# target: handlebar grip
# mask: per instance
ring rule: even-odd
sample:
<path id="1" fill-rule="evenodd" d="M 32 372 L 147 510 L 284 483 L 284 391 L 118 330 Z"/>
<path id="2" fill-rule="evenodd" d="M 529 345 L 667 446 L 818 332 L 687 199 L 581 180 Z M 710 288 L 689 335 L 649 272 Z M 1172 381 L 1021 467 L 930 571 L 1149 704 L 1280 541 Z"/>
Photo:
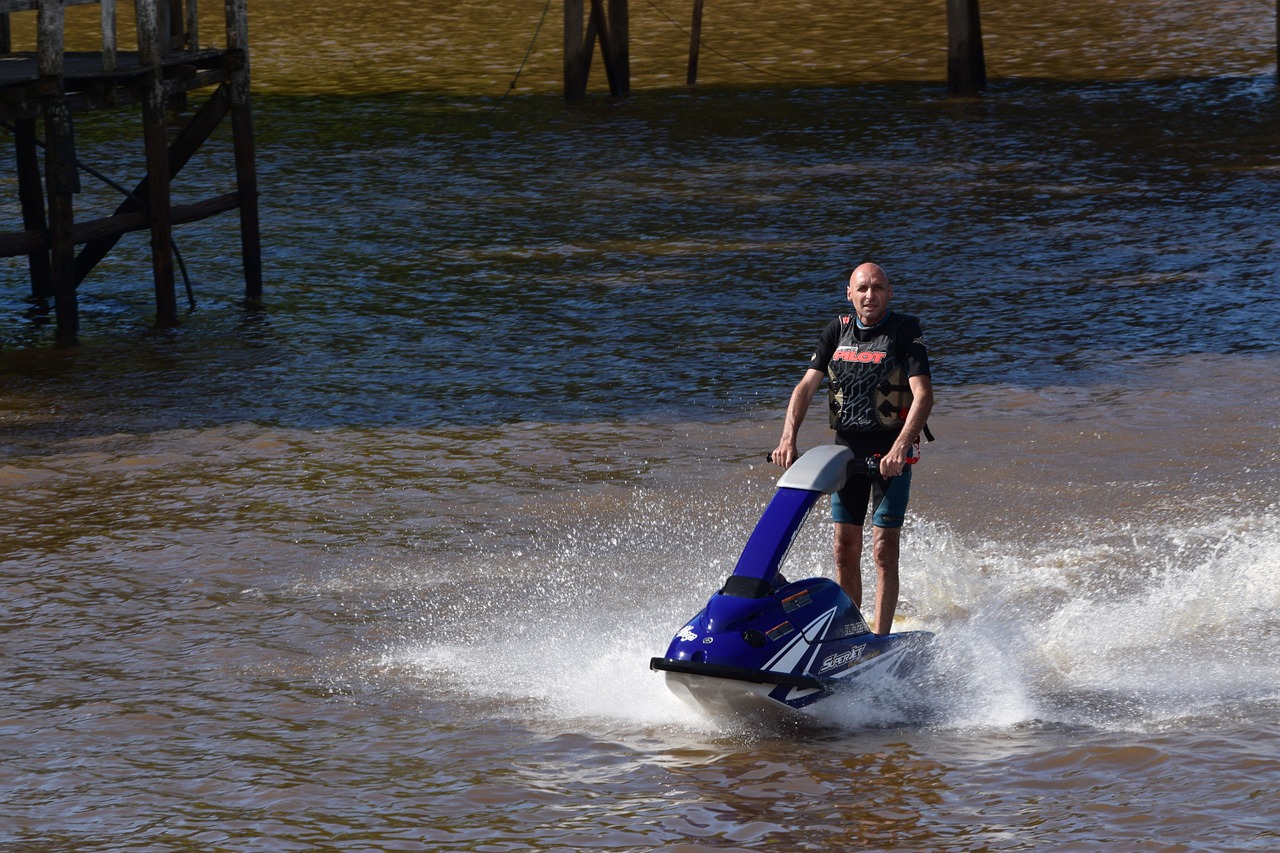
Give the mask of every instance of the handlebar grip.
<path id="1" fill-rule="evenodd" d="M 857 464 L 861 463 L 867 472 L 878 475 L 880 458 L 879 456 L 873 456 L 864 458 L 849 464 Z M 773 452 L 771 451 L 766 453 L 765 457 L 765 461 L 772 463 L 773 461 L 772 456 Z"/>

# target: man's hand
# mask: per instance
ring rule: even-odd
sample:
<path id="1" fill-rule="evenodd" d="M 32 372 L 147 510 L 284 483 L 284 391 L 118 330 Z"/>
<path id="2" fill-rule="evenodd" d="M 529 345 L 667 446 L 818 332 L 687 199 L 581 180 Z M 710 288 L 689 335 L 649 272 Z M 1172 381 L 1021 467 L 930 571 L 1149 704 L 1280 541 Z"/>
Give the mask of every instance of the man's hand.
<path id="1" fill-rule="evenodd" d="M 796 444 L 782 442 L 770 455 L 770 461 L 782 468 L 789 468 L 795 461 L 798 456 Z"/>
<path id="2" fill-rule="evenodd" d="M 879 474 L 886 479 L 899 476 L 902 472 L 906 464 L 906 453 L 896 445 L 879 460 Z"/>

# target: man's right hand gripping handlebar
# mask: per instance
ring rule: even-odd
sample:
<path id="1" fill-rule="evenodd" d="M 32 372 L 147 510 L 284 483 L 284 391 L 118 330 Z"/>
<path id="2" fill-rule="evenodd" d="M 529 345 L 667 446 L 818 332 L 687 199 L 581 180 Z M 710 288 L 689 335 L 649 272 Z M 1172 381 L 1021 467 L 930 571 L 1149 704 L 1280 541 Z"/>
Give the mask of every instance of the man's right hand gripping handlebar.
<path id="1" fill-rule="evenodd" d="M 795 445 L 781 444 L 767 455 L 768 460 L 774 464 L 785 469 L 790 467 L 798 457 L 798 455 Z"/>

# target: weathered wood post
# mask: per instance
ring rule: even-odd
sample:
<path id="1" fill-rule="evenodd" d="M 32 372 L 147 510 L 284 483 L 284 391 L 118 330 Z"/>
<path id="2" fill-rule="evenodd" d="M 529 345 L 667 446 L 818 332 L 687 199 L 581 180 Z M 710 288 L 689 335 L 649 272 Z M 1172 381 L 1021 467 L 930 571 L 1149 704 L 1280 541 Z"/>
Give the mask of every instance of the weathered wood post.
<path id="1" fill-rule="evenodd" d="M 71 114 L 66 101 L 62 78 L 64 47 L 64 0 L 46 0 L 40 3 L 37 20 L 38 85 L 45 128 L 46 176 L 51 290 L 54 298 L 58 338 L 65 343 L 74 342 L 78 334 L 79 324 L 74 275 L 75 245 L 73 231 L 74 217 L 73 196 L 81 190 Z"/>
<path id="2" fill-rule="evenodd" d="M 979 0 L 947 0 L 948 42 L 948 92 L 950 96 L 968 97 L 975 96 L 986 88 L 985 62 L 980 22 Z"/>
<path id="3" fill-rule="evenodd" d="M 566 100 L 578 100 L 584 97 L 586 89 L 586 73 L 589 69 L 589 52 L 584 63 L 582 56 L 584 37 L 583 16 L 584 0 L 565 0 L 563 45 L 563 80 L 564 96 Z"/>
<path id="4" fill-rule="evenodd" d="M 158 0 L 137 0 L 137 34 L 140 64 L 147 69 L 142 99 L 143 115 L 143 136 L 147 173 L 147 210 L 151 236 L 152 263 L 156 303 L 156 323 L 161 326 L 172 326 L 177 324 L 171 209 L 171 176 L 166 127 L 167 95 L 161 63 L 168 50 L 169 37 L 166 17 Z"/>
<path id="5" fill-rule="evenodd" d="M 704 0 L 694 0 L 690 36 L 690 42 L 687 75 L 687 85 L 691 87 L 696 85 L 700 47 L 700 34 L 703 14 Z"/>
<path id="6" fill-rule="evenodd" d="M 629 31 L 629 19 L 628 0 L 608 0 L 608 22 L 611 35 L 611 48 L 612 58 L 609 64 L 613 66 L 618 90 L 612 93 L 616 96 L 625 96 L 630 94 Z"/>
<path id="7" fill-rule="evenodd" d="M 604 9 L 602 0 L 590 0 L 590 11 L 588 25 L 588 40 L 593 36 L 599 41 L 602 58 L 611 94 L 615 96 L 621 94 L 615 59 L 614 39 Z M 587 62 L 590 62 L 592 47 L 587 45 Z"/>
<path id="8" fill-rule="evenodd" d="M 259 210 L 258 204 L 259 192 L 256 177 L 255 137 L 251 110 L 248 47 L 247 0 L 226 0 L 227 50 L 238 52 L 238 63 L 233 70 L 229 84 L 235 165 L 246 298 L 254 301 L 262 296 L 263 281 L 261 257 Z"/>
<path id="9" fill-rule="evenodd" d="M 187 0 L 186 5 L 186 15 L 185 32 L 187 49 L 192 50 L 196 50 L 200 47 L 198 4 L 197 0 Z"/>
<path id="10" fill-rule="evenodd" d="M 15 119 L 14 131 L 20 205 L 22 209 L 24 230 L 37 233 L 46 233 L 48 226 L 45 212 L 44 189 L 40 171 L 36 124 L 36 120 L 32 118 Z M 43 309 L 47 309 L 47 303 L 54 295 L 49 250 L 42 248 L 28 253 L 28 265 L 31 282 L 32 299 Z"/>
<path id="11" fill-rule="evenodd" d="M 630 93 L 629 54 L 629 19 L 626 0 L 609 0 L 609 11 L 606 15 L 603 0 L 590 0 L 590 13 L 584 30 L 583 19 L 586 6 L 583 0 L 565 0 L 564 39 L 564 95 L 566 100 L 572 101 L 584 98 L 595 44 L 598 37 L 601 47 L 601 53 L 612 96 L 624 96 Z"/>
<path id="12" fill-rule="evenodd" d="M 102 34 L 102 58 L 104 71 L 114 71 L 117 66 L 117 54 L 118 44 L 117 40 L 116 7 L 115 0 L 101 0 L 100 6 Z"/>

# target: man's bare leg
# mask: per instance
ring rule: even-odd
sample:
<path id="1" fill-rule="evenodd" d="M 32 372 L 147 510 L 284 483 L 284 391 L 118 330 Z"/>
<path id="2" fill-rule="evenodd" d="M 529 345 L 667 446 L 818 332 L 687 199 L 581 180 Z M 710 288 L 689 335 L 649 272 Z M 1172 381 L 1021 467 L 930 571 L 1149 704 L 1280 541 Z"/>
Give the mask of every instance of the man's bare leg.
<path id="1" fill-rule="evenodd" d="M 836 522 L 834 526 L 834 556 L 838 583 L 858 608 L 862 607 L 862 586 L 860 570 L 860 562 L 863 545 L 863 526 Z"/>
<path id="2" fill-rule="evenodd" d="M 873 558 L 877 571 L 877 585 L 875 597 L 875 633 L 881 635 L 890 634 L 899 598 L 899 559 L 901 530 L 897 528 L 887 528 L 873 527 Z"/>

